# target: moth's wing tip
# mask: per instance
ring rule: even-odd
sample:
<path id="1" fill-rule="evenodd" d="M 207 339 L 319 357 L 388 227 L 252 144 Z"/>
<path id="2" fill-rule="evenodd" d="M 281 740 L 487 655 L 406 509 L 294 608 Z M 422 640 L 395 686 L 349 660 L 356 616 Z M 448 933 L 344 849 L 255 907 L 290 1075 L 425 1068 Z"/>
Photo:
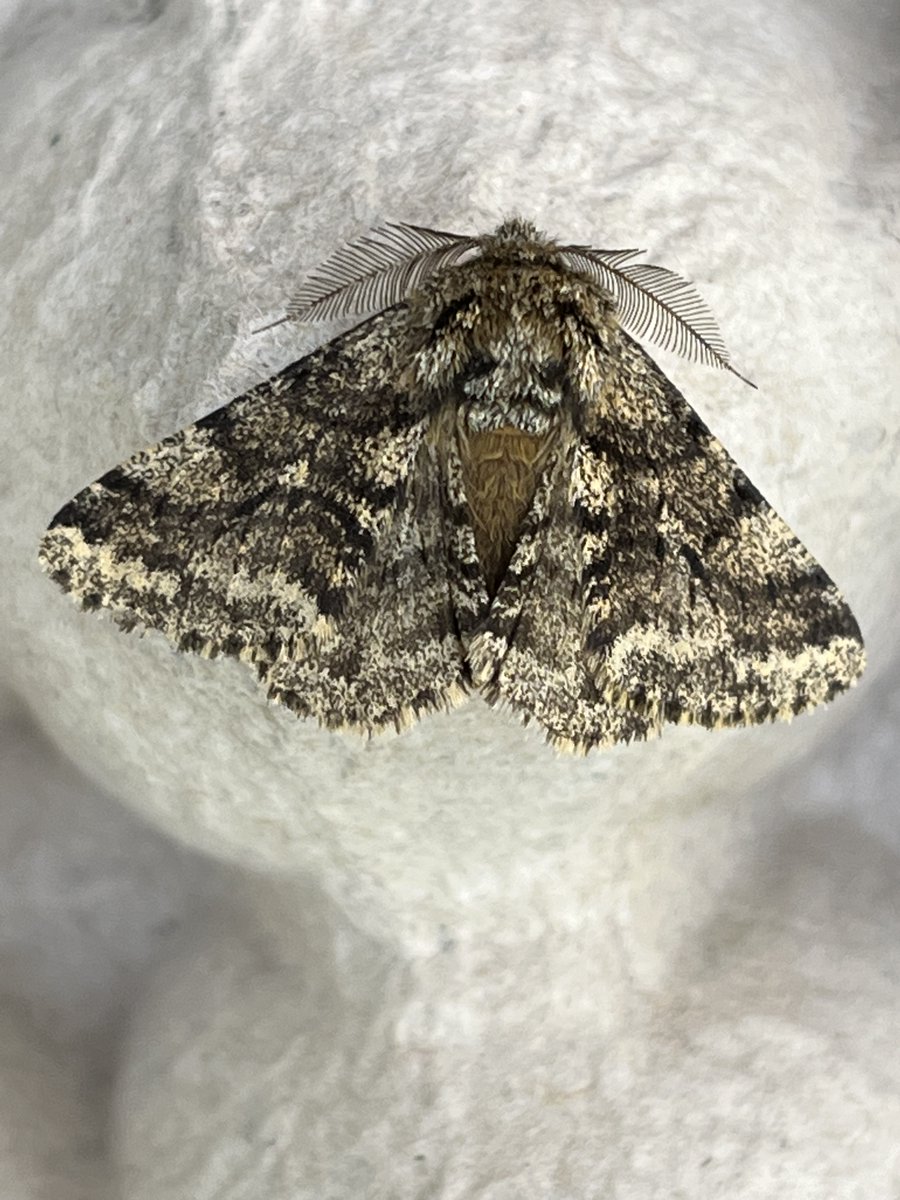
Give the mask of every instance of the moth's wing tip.
<path id="1" fill-rule="evenodd" d="M 53 519 L 42 535 L 38 544 L 36 558 L 41 570 L 67 593 L 75 598 L 71 582 L 71 565 L 75 557 L 75 542 L 78 531 L 77 527 L 62 523 L 60 516 L 66 510 L 61 510 Z"/>

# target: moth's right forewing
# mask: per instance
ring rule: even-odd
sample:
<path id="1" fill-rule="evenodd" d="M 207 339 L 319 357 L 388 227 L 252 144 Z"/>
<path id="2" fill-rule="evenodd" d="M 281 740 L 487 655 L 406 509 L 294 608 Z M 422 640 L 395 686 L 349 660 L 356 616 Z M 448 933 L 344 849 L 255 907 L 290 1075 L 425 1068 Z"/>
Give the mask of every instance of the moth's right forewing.
<path id="1" fill-rule="evenodd" d="M 161 631 L 180 648 L 265 662 L 329 636 L 399 504 L 424 435 L 428 419 L 400 385 L 407 310 L 401 304 L 374 317 L 177 434 L 140 453 L 84 489 L 56 515 L 41 544 L 40 559 L 52 577 L 86 607 L 104 607 L 126 628 L 140 625 Z"/>
<path id="2" fill-rule="evenodd" d="M 269 697 L 301 716 L 313 717 L 326 726 L 372 733 L 388 728 L 403 729 L 428 711 L 451 709 L 465 698 L 468 688 L 453 578 L 454 569 L 442 469 L 435 445 L 422 443 L 409 480 L 399 499 L 390 525 L 377 540 L 372 557 L 353 589 L 330 637 L 311 647 L 308 656 L 284 654 L 261 666 L 260 674 Z"/>
<path id="3" fill-rule="evenodd" d="M 572 514 L 571 481 L 574 445 L 563 435 L 548 460 L 509 567 L 495 599 L 478 624 L 466 652 L 473 679 L 490 704 L 509 708 L 525 722 L 536 721 L 556 748 L 582 754 L 595 747 L 654 736 L 659 724 L 637 711 L 610 701 L 592 674 L 582 644 L 583 601 L 580 589 L 581 531 Z"/>

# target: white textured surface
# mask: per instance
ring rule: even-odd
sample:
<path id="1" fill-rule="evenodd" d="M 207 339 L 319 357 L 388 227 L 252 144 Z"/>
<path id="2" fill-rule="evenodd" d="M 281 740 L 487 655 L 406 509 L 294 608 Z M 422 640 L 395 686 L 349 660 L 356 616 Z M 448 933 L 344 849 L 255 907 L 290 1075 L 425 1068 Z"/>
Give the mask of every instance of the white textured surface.
<path id="1" fill-rule="evenodd" d="M 3 984 L 69 1052 L 109 1074 L 123 1011 L 133 1015 L 115 1096 L 114 1146 L 128 1198 L 573 1197 L 727 1196 L 892 1197 L 896 1191 L 898 963 L 896 601 L 900 564 L 897 146 L 892 139 L 899 20 L 887 5 L 672 4 L 418 5 L 401 20 L 394 6 L 272 3 L 236 10 L 213 4 L 47 6 L 4 17 L 2 232 L 0 260 L 11 303 L 1 307 L 4 441 L 0 448 L 2 677 L 79 767 L 177 840 L 167 841 L 63 771 L 37 736 L 10 719 L 3 774 L 17 836 L 2 840 Z M 856 694 L 794 726 L 711 736 L 690 729 L 582 762 L 557 761 L 535 734 L 477 704 L 367 746 L 308 728 L 267 706 L 240 665 L 189 660 L 74 611 L 35 570 L 33 548 L 48 515 L 88 479 L 311 346 L 315 331 L 246 332 L 278 309 L 299 275 L 342 240 L 385 217 L 478 231 L 513 207 L 569 239 L 633 246 L 700 283 L 758 394 L 712 372 L 666 362 L 700 412 L 846 590 L 867 633 L 875 668 Z M 149 983 L 164 949 L 153 931 L 185 920 L 187 941 Z M 245 873 L 256 866 L 303 872 L 307 886 L 267 884 Z M 226 870 L 176 848 L 186 841 L 234 860 Z M 224 888 L 235 900 L 213 925 L 203 914 Z"/>
<path id="2" fill-rule="evenodd" d="M 16 1002 L 5 1001 L 0 1008 L 0 1189 L 7 1200 L 103 1200 L 107 1194 L 101 1142 L 102 1122 L 97 1093 L 80 1077 L 76 1062 L 57 1053 Z"/>

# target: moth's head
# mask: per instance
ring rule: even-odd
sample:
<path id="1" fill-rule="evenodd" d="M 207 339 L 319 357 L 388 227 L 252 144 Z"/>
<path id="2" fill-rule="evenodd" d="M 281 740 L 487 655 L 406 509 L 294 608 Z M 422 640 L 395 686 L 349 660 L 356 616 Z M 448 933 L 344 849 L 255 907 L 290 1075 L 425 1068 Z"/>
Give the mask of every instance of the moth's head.
<path id="1" fill-rule="evenodd" d="M 532 222 L 517 216 L 509 216 L 492 233 L 481 236 L 477 240 L 481 258 L 500 262 L 504 261 L 521 263 L 529 261 L 543 261 L 556 253 L 556 247 L 552 240 L 540 232 Z"/>
<path id="2" fill-rule="evenodd" d="M 620 322 L 632 332 L 689 356 L 733 371 L 714 319 L 691 285 L 663 267 L 633 261 L 639 250 L 600 250 L 580 245 L 557 245 L 524 219 L 511 216 L 489 235 L 473 237 L 411 225 L 385 225 L 338 251 L 314 272 L 289 304 L 284 320 L 311 321 L 364 313 L 400 304 L 407 308 L 416 355 L 410 380 L 423 389 L 446 392 L 458 378 L 475 398 L 502 385 L 519 391 L 540 415 L 561 402 L 563 388 L 546 383 L 577 360 L 581 369 L 580 391 L 590 390 L 602 373 Z M 494 371 L 494 363 L 508 373 L 494 385 L 476 381 Z"/>
<path id="3" fill-rule="evenodd" d="M 594 281 L 571 269 L 553 242 L 543 236 L 528 222 L 513 217 L 478 242 L 479 256 L 437 273 L 409 300 L 415 347 L 413 371 L 416 385 L 445 398 L 455 398 L 477 425 L 488 428 L 508 424 L 533 429 L 542 428 L 571 396 L 587 359 L 595 362 L 616 338 L 618 327 L 611 296 Z"/>

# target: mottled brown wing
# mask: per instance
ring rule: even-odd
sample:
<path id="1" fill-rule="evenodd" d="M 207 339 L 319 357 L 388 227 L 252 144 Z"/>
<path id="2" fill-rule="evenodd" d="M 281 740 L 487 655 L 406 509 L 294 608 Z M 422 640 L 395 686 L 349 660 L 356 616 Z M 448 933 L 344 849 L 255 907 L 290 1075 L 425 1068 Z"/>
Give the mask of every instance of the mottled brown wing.
<path id="1" fill-rule="evenodd" d="M 405 306 L 376 316 L 186 429 L 139 454 L 86 488 L 57 514 L 43 540 L 39 556 L 52 577 L 86 607 L 104 607 L 126 629 L 139 624 L 162 632 L 181 649 L 234 655 L 257 663 L 271 695 L 330 724 L 374 728 L 448 699 L 461 672 L 461 652 L 453 637 L 443 558 L 432 527 L 440 529 L 439 513 L 418 511 L 430 498 L 411 484 L 428 419 L 397 386 L 403 367 Z M 391 675 L 392 659 L 403 652 L 400 612 L 413 605 L 421 637 L 420 655 L 405 659 L 405 671 Z M 322 676 L 341 651 L 346 688 Z M 421 517 L 426 532 L 412 533 Z M 317 655 L 302 671 L 296 664 Z M 388 701 L 379 693 L 398 689 Z"/>
<path id="2" fill-rule="evenodd" d="M 273 661 L 260 664 L 259 671 L 269 696 L 303 717 L 313 717 L 328 728 L 347 728 L 372 734 L 389 726 L 401 731 L 426 712 L 454 707 L 466 697 L 469 687 L 450 578 L 452 529 L 446 517 L 442 458 L 430 441 L 422 443 L 407 486 L 389 526 L 377 540 L 371 559 L 351 593 L 330 637 L 317 641 L 305 657 L 282 652 Z"/>
<path id="3" fill-rule="evenodd" d="M 571 493 L 574 441 L 563 433 L 539 483 L 509 568 L 491 605 L 479 604 L 477 591 L 468 607 L 467 625 L 471 633 L 463 638 L 473 682 L 492 705 L 513 710 L 524 722 L 537 721 L 555 748 L 583 754 L 592 748 L 644 738 L 658 732 L 656 723 L 638 710 L 610 701 L 595 679 L 583 649 L 584 604 L 581 588 L 581 531 L 573 516 Z M 460 577 L 459 569 L 451 571 L 451 578 Z"/>
<path id="4" fill-rule="evenodd" d="M 827 700 L 852 683 L 865 666 L 859 626 L 832 581 L 762 497 L 652 360 L 626 335 L 616 362 L 617 374 L 589 414 L 574 462 L 572 500 L 583 536 L 581 582 L 586 613 L 585 650 L 598 686 L 618 703 L 644 713 L 655 722 L 696 722 L 709 726 L 740 725 L 791 716 Z"/>

